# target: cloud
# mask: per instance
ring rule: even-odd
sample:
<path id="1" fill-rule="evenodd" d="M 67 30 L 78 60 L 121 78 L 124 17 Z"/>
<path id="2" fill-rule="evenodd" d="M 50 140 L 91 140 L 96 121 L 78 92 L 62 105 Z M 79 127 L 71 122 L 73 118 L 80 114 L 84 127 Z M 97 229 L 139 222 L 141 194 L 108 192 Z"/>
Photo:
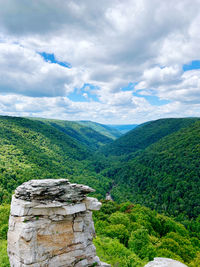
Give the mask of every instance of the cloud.
<path id="1" fill-rule="evenodd" d="M 185 72 L 181 71 L 180 69 L 175 66 L 175 67 L 158 68 L 158 67 L 144 71 L 143 79 L 145 79 L 135 86 L 135 89 L 139 91 L 140 95 L 157 95 L 161 99 L 180 102 L 181 103 L 196 104 L 200 104 L 200 70 L 192 70 Z"/>
<path id="2" fill-rule="evenodd" d="M 103 122 L 128 122 L 143 121 L 168 116 L 186 116 L 185 108 L 188 104 L 192 105 L 187 115 L 197 115 L 199 100 L 199 70 L 183 71 L 183 65 L 199 59 L 199 48 L 200 0 L 185 0 L 175 1 L 143 0 L 127 0 L 123 1 L 115 0 L 106 1 L 80 0 L 40 0 L 27 2 L 26 0 L 0 0 L 0 4 L 4 7 L 0 11 L 0 91 L 2 98 L 10 103 L 14 98 L 18 105 L 13 105 L 13 110 L 9 110 L 9 105 L 2 102 L 2 112 L 10 112 L 14 114 L 27 114 L 37 116 L 56 116 L 55 112 L 67 119 L 91 119 Z M 147 95 L 171 101 L 170 103 L 155 107 L 151 102 Z M 56 62 L 46 60 L 40 53 L 53 54 Z M 80 96 L 85 100 L 81 102 L 78 97 L 72 101 L 69 96 L 73 93 Z M 67 68 L 58 62 L 69 62 L 73 68 Z M 130 83 L 137 84 L 134 87 L 124 90 Z M 85 89 L 84 84 L 92 85 Z M 34 111 L 29 107 L 34 104 Z"/>
<path id="3" fill-rule="evenodd" d="M 77 85 L 76 81 L 78 74 L 76 69 L 68 69 L 59 65 L 60 64 L 54 64 L 47 62 L 36 52 L 28 48 L 23 47 L 17 44 L 9 43 L 0 43 L 0 73 L 1 71 L 0 80 L 0 93 L 17 93 L 22 95 L 35 96 L 62 96 L 71 91 Z"/>

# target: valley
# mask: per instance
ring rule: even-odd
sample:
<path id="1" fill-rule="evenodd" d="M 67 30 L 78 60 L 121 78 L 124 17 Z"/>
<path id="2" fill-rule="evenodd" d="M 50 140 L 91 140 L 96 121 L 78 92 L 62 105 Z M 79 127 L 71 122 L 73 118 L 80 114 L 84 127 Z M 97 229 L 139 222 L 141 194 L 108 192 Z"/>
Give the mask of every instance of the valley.
<path id="1" fill-rule="evenodd" d="M 200 122 L 200 118 L 161 119 L 141 124 L 124 134 L 118 129 L 110 126 L 87 121 L 66 121 L 36 118 L 29 118 L 0 116 L 0 214 L 2 214 L 0 221 L 0 251 L 5 257 L 1 256 L 0 261 L 7 262 L 5 254 L 7 225 L 11 196 L 17 186 L 31 179 L 66 178 L 73 182 L 89 185 L 97 191 L 90 195 L 96 197 L 104 203 L 101 211 L 94 214 L 95 226 L 97 233 L 96 245 L 98 254 L 102 260 L 110 263 L 114 266 L 142 266 L 155 256 L 170 257 L 181 261 L 192 267 L 197 267 L 200 262 L 200 203 Z M 141 237 L 141 243 L 146 242 L 143 251 L 133 240 L 134 236 Z M 118 252 L 118 256 L 110 257 L 113 246 Z M 115 201 L 105 201 L 106 196 Z M 1 263 L 2 267 L 6 267 L 10 265 Z"/>

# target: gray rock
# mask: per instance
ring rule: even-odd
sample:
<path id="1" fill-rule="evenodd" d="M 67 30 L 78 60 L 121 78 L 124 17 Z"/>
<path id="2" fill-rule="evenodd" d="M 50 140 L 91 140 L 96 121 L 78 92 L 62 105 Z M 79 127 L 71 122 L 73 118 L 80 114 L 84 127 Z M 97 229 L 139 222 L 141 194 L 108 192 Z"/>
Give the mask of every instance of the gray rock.
<path id="1" fill-rule="evenodd" d="M 97 199 L 91 197 L 87 197 L 84 201 L 85 204 L 87 209 L 90 210 L 100 210 L 100 209 L 102 205 Z"/>
<path id="2" fill-rule="evenodd" d="M 102 204 L 96 198 L 87 198 L 85 194 L 95 191 L 87 186 L 74 184 L 70 184 L 68 180 L 62 179 L 50 179 L 48 180 L 33 180 L 23 184 L 16 189 L 15 194 L 12 199 L 11 208 L 11 212 L 9 221 L 8 242 L 8 253 L 11 267 L 59 267 L 63 266 L 68 267 L 74 266 L 81 267 L 86 267 L 96 263 L 99 266 L 110 266 L 100 262 L 99 258 L 96 255 L 96 249 L 92 242 L 95 232 L 91 210 L 98 210 Z"/>
<path id="3" fill-rule="evenodd" d="M 99 266 L 104 267 L 111 267 L 111 265 L 103 262 L 99 263 L 102 264 Z"/>
<path id="4" fill-rule="evenodd" d="M 172 259 L 166 258 L 162 258 L 156 257 L 158 258 L 153 258 L 155 259 L 144 266 L 147 267 L 187 267 L 186 265 L 178 261 Z"/>
<path id="5" fill-rule="evenodd" d="M 94 192 L 95 190 L 87 186 L 78 184 L 72 184 L 66 179 L 45 179 L 43 180 L 32 180 L 24 183 L 15 190 L 15 197 L 26 201 L 30 201 L 34 200 L 43 201 L 45 202 L 49 200 L 53 200 L 56 201 L 74 203 L 79 202 L 85 199 L 87 193 Z"/>

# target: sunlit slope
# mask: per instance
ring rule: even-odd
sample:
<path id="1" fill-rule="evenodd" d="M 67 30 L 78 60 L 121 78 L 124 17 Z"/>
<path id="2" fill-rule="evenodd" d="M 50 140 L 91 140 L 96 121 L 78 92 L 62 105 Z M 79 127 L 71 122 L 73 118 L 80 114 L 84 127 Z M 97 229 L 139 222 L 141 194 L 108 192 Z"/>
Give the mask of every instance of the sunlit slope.
<path id="1" fill-rule="evenodd" d="M 143 204 L 161 211 L 177 216 L 180 214 L 185 214 L 191 217 L 197 217 L 200 213 L 200 196 L 199 192 L 200 184 L 200 120 L 197 120 L 189 126 L 181 129 L 162 138 L 158 141 L 143 150 L 138 151 L 136 156 L 127 162 L 125 161 L 116 160 L 110 169 L 104 170 L 104 174 L 106 173 L 114 180 L 115 186 L 113 187 L 112 194 L 116 200 L 123 201 L 126 199 Z"/>
<path id="2" fill-rule="evenodd" d="M 108 144 L 112 142 L 114 137 L 110 135 L 110 137 L 106 132 L 100 131 L 98 127 L 94 127 L 92 126 L 96 124 L 92 122 L 90 122 L 83 124 L 78 122 L 61 120 L 48 119 L 36 118 L 29 118 L 31 119 L 40 121 L 48 125 L 53 127 L 69 136 L 73 138 L 82 144 L 83 144 L 94 150 L 102 146 L 103 145 Z"/>
<path id="3" fill-rule="evenodd" d="M 114 140 L 121 136 L 122 134 L 119 130 L 109 126 L 110 125 L 106 125 L 90 121 L 78 121 L 79 124 L 89 127 L 103 135 L 104 135 L 112 139 L 113 140 Z"/>
<path id="4" fill-rule="evenodd" d="M 198 119 L 194 118 L 182 118 L 178 119 L 172 118 L 174 119 L 161 119 L 153 121 L 140 125 L 126 134 L 121 137 L 112 143 L 104 147 L 101 151 L 106 155 L 113 155 L 117 156 L 130 154 L 139 150 L 144 149 L 150 145 L 158 141 L 162 138 L 172 133 L 177 131 L 182 128 L 187 127 L 193 124 Z"/>
<path id="5" fill-rule="evenodd" d="M 11 193 L 18 185 L 29 179 L 52 178 L 62 177 L 69 178 L 73 181 L 90 185 L 97 189 L 97 194 L 104 195 L 106 192 L 108 184 L 107 180 L 94 172 L 87 167 L 90 161 L 93 151 L 86 145 L 75 137 L 74 138 L 65 132 L 49 124 L 40 121 L 23 118 L 7 117 L 0 117 L 0 202 L 9 200 Z"/>
<path id="6" fill-rule="evenodd" d="M 114 124 L 112 124 L 108 125 L 108 126 L 117 130 L 122 134 L 124 134 L 130 131 L 138 126 L 137 124 L 120 124 L 122 125 L 118 124 L 120 125 L 116 124 L 118 125 Z"/>

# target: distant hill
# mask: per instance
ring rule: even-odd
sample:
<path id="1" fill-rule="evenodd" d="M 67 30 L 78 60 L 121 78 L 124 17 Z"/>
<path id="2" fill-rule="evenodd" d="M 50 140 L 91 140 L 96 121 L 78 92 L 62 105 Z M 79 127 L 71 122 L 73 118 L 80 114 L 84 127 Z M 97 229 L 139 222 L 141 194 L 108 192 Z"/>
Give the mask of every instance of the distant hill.
<path id="1" fill-rule="evenodd" d="M 67 178 L 71 181 L 90 185 L 96 189 L 95 197 L 105 198 L 106 193 L 110 193 L 114 200 L 121 202 L 128 200 L 148 206 L 162 212 L 176 216 L 182 216 L 197 217 L 200 212 L 199 200 L 200 154 L 199 146 L 200 142 L 200 119 L 196 118 L 172 119 L 162 119 L 145 123 L 137 127 L 114 141 L 107 136 L 93 129 L 90 125 L 99 129 L 108 129 L 104 126 L 90 122 L 73 122 L 57 120 L 0 116 L 0 202 L 9 202 L 13 190 L 20 184 L 30 179 L 51 178 Z"/>
<path id="2" fill-rule="evenodd" d="M 90 121 L 78 121 L 79 124 L 89 127 L 98 132 L 112 139 L 113 140 L 114 140 L 121 136 L 122 134 L 120 130 L 119 130 L 115 127 L 109 126 L 111 125 L 106 125 Z"/>
<path id="3" fill-rule="evenodd" d="M 71 137 L 75 139 L 82 144 L 83 144 L 87 146 L 91 149 L 96 149 L 103 145 L 107 144 L 112 142 L 116 137 L 110 133 L 109 135 L 109 129 L 106 131 L 101 130 L 102 127 L 103 129 L 103 124 L 102 126 L 96 123 L 90 122 L 86 123 L 82 123 L 73 121 L 59 120 L 52 119 L 34 118 L 28 118 L 30 119 L 36 121 L 34 120 L 40 121 L 48 125 L 53 127 Z M 113 131 L 110 128 L 110 132 L 111 132 Z M 97 125 L 96 127 L 94 126 Z"/>
<path id="4" fill-rule="evenodd" d="M 192 125 L 197 119 L 195 118 L 183 118 L 177 119 L 161 119 L 142 124 L 130 131 L 126 134 L 116 140 L 105 147 L 102 150 L 105 155 L 117 155 L 115 156 L 126 155 L 135 152 L 139 150 L 144 149 L 150 145 L 158 141 L 162 138 L 185 127 Z"/>
<path id="5" fill-rule="evenodd" d="M 117 125 L 111 124 L 113 125 L 108 125 L 108 126 L 117 130 L 122 134 L 124 134 L 133 129 L 137 127 L 139 125 L 135 124 L 132 124 L 128 125 L 130 124 L 124 125 L 126 124 Z"/>
<path id="6" fill-rule="evenodd" d="M 97 189 L 96 194 L 102 197 L 106 194 L 107 189 L 109 185 L 109 180 L 87 168 L 93 155 L 95 148 L 111 140 L 89 128 L 72 123 L 71 129 L 69 124 L 62 122 L 50 120 L 36 120 L 16 117 L 0 116 L 0 198 L 0 202 L 9 202 L 12 191 L 20 184 L 30 179 L 53 178 L 68 178 L 72 181 L 87 184 Z"/>
<path id="7" fill-rule="evenodd" d="M 110 167 L 104 170 L 104 175 L 110 176 L 113 180 L 113 187 L 111 191 L 112 197 L 120 202 L 121 201 L 128 200 L 148 206 L 162 212 L 176 216 L 185 214 L 191 218 L 196 217 L 200 214 L 200 193 L 199 195 L 200 182 L 200 119 L 167 119 L 153 122 L 136 129 L 120 139 L 120 146 L 124 141 L 124 146 L 122 146 L 122 151 L 123 157 L 118 156 L 113 158 L 107 158 L 111 160 Z M 114 142 L 119 149 L 119 142 Z M 113 152 L 117 153 L 117 147 Z"/>
<path id="8" fill-rule="evenodd" d="M 57 178 L 67 178 L 72 182 L 86 184 L 96 189 L 94 196 L 105 200 L 106 193 L 111 196 L 116 202 L 104 200 L 102 209 L 93 215 L 97 236 L 95 243 L 99 257 L 104 261 L 121 266 L 143 266 L 148 261 L 156 257 L 168 257 L 184 262 L 189 266 L 194 267 L 200 266 L 199 250 L 200 246 L 200 196 L 199 192 L 200 184 L 200 118 L 168 119 L 162 119 L 142 124 L 114 141 L 121 133 L 107 126 L 92 122 L 73 122 L 57 120 L 0 116 L 0 204 L 10 203 L 12 193 L 17 186 L 30 179 Z M 6 239 L 7 223 L 9 215 L 9 205 L 0 205 L 0 264 L 9 264 L 6 255 Z M 165 216 L 170 214 L 173 218 Z M 154 209 L 152 212 L 147 207 Z M 182 222 L 182 225 L 176 221 Z"/>

